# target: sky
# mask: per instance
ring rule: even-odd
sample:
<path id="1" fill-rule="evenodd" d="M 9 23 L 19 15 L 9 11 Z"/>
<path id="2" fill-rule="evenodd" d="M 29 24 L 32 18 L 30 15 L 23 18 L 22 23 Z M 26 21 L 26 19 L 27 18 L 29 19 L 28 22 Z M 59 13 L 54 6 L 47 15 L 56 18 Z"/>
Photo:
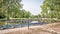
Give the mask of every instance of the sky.
<path id="1" fill-rule="evenodd" d="M 25 5 L 23 5 L 23 9 L 24 9 L 28 11 L 32 14 L 35 15 L 40 14 L 41 10 L 40 6 L 43 4 L 43 0 L 22 0 L 22 2 L 21 3 Z"/>

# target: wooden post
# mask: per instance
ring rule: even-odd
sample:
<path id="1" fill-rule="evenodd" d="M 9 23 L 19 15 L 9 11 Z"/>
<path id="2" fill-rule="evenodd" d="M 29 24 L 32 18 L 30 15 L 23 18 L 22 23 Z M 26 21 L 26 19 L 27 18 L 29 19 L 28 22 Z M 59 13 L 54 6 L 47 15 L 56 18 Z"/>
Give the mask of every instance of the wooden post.
<path id="1" fill-rule="evenodd" d="M 29 29 L 29 19 L 28 21 L 28 31 Z"/>

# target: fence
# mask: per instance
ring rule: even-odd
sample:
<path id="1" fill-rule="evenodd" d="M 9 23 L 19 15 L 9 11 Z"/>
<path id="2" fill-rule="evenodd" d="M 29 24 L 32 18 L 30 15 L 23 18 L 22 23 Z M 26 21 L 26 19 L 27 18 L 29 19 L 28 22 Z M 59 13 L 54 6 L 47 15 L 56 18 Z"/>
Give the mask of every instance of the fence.
<path id="1" fill-rule="evenodd" d="M 23 24 L 28 23 L 29 23 L 33 21 L 43 22 L 50 23 L 60 22 L 60 19 L 54 18 L 50 19 L 52 18 L 22 18 L 18 19 L 12 19 L 8 20 L 4 19 L 0 19 L 0 25 L 3 24 L 7 25 L 5 24 L 9 23 L 7 24 L 20 24 L 25 23 Z"/>

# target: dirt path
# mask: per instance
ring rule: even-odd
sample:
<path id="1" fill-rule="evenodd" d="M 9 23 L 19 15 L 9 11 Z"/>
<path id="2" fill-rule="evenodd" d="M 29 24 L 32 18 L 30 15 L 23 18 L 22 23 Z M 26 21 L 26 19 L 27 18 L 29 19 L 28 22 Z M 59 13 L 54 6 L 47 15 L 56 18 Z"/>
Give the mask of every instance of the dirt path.
<path id="1" fill-rule="evenodd" d="M 60 24 L 59 27 L 53 27 L 53 26 L 57 24 L 55 23 L 54 25 L 50 24 L 46 25 L 42 25 L 41 27 L 41 25 L 35 26 L 30 26 L 30 29 L 28 31 L 27 27 L 20 28 L 8 29 L 4 30 L 0 30 L 0 34 L 56 34 L 58 34 L 54 32 L 59 32 L 60 32 L 60 30 L 57 30 L 60 29 Z M 53 28 L 57 28 L 55 29 Z M 52 33 L 52 32 L 53 32 L 54 33 Z M 60 33 L 59 33 L 59 34 L 60 34 Z"/>

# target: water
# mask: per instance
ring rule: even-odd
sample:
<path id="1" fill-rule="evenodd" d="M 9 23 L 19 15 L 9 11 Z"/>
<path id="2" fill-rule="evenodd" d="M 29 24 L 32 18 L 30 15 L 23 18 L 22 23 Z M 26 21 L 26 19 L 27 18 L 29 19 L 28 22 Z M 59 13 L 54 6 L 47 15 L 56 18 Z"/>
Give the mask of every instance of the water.
<path id="1" fill-rule="evenodd" d="M 20 20 L 13 20 L 8 22 L 12 22 L 13 23 L 6 24 L 6 21 L 5 23 L 3 22 L 4 23 L 0 22 L 1 23 L 3 24 L 0 24 L 1 25 L 4 27 L 0 27 L 1 28 L 5 29 L 14 28 L 25 27 L 29 26 L 27 25 L 32 26 L 39 25 L 48 24 L 46 22 L 42 22 L 36 21 L 31 21 L 28 23 L 28 21 Z M 27 23 L 23 23 L 23 22 L 27 22 Z M 16 24 L 13 24 L 14 23 Z M 20 25 L 20 23 L 21 23 L 21 24 Z"/>

